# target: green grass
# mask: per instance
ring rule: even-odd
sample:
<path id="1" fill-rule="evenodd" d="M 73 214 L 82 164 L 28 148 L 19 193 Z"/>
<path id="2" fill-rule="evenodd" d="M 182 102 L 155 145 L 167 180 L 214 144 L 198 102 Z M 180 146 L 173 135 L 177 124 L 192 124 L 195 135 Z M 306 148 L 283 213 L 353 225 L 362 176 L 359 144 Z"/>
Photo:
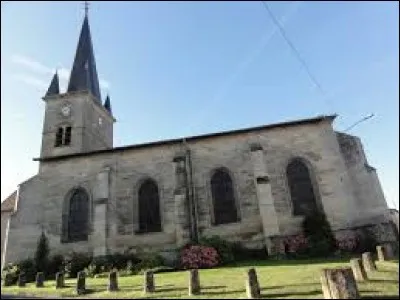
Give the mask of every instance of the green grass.
<path id="1" fill-rule="evenodd" d="M 242 263 L 222 268 L 199 271 L 202 293 L 196 298 L 246 298 L 245 287 L 245 270 L 250 267 L 255 267 L 257 272 L 263 298 L 322 298 L 320 279 L 320 269 L 325 268 L 331 268 L 339 266 L 349 266 L 349 260 L 308 260 L 258 261 Z M 155 274 L 156 293 L 143 295 L 143 276 L 119 277 L 118 280 L 120 291 L 111 293 L 106 291 L 107 278 L 87 278 L 86 283 L 89 293 L 80 297 L 103 298 L 188 298 L 188 272 L 179 272 Z M 358 283 L 361 298 L 399 298 L 399 265 L 397 260 L 390 262 L 377 262 L 378 271 L 369 274 L 369 281 Z M 77 297 L 74 290 L 76 279 L 66 279 L 67 288 L 56 290 L 54 281 L 47 281 L 44 288 L 36 288 L 33 282 L 22 288 L 14 287 L 2 287 L 2 294 L 13 294 L 37 296 L 72 297 Z"/>

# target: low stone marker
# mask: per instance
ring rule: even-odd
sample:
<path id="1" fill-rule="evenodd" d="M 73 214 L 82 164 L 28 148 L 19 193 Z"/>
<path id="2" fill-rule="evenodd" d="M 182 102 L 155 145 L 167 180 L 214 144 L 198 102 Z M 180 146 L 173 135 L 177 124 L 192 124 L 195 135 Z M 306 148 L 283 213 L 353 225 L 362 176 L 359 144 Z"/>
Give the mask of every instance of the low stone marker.
<path id="1" fill-rule="evenodd" d="M 368 272 L 372 272 L 376 270 L 377 269 L 375 263 L 373 259 L 372 254 L 371 252 L 366 252 L 362 254 L 362 258 L 364 269 Z"/>
<path id="2" fill-rule="evenodd" d="M 359 298 L 359 293 L 357 285 L 351 268 L 337 268 L 333 269 L 323 269 L 321 275 L 321 282 L 324 299 L 355 299 Z"/>
<path id="3" fill-rule="evenodd" d="M 248 270 L 246 274 L 246 290 L 247 298 L 251 299 L 255 298 L 259 298 L 261 296 L 259 284 L 257 277 L 257 274 L 254 268 L 252 268 Z"/>
<path id="4" fill-rule="evenodd" d="M 393 244 L 388 243 L 386 244 L 377 246 L 376 248 L 377 252 L 378 260 L 380 261 L 384 261 L 392 259 L 395 257 L 394 252 L 392 245 Z"/>
<path id="5" fill-rule="evenodd" d="M 42 272 L 38 272 L 36 276 L 36 286 L 37 288 L 42 287 L 44 287 L 44 273 Z"/>
<path id="6" fill-rule="evenodd" d="M 80 271 L 78 274 L 77 278 L 76 293 L 79 295 L 81 295 L 85 293 L 86 291 L 86 275 L 84 271 Z"/>
<path id="7" fill-rule="evenodd" d="M 145 271 L 144 274 L 144 292 L 146 293 L 150 292 L 154 292 L 155 291 L 154 280 L 154 276 L 152 271 Z"/>
<path id="8" fill-rule="evenodd" d="M 19 275 L 18 280 L 18 286 L 20 287 L 24 287 L 26 284 L 26 277 L 24 273 L 22 271 Z"/>
<path id="9" fill-rule="evenodd" d="M 367 276 L 366 272 L 362 263 L 362 260 L 359 258 L 355 258 L 350 260 L 351 269 L 352 269 L 354 277 L 355 277 L 356 281 L 364 281 L 368 279 Z"/>
<path id="10" fill-rule="evenodd" d="M 56 289 L 63 288 L 65 286 L 64 277 L 64 273 L 62 272 L 57 272 L 56 275 Z"/>
<path id="11" fill-rule="evenodd" d="M 108 280 L 108 284 L 107 289 L 109 292 L 118 291 L 118 286 L 117 271 L 113 270 L 109 273 Z"/>
<path id="12" fill-rule="evenodd" d="M 194 295 L 196 295 L 200 294 L 200 283 L 198 269 L 193 269 L 189 271 L 189 296 Z"/>

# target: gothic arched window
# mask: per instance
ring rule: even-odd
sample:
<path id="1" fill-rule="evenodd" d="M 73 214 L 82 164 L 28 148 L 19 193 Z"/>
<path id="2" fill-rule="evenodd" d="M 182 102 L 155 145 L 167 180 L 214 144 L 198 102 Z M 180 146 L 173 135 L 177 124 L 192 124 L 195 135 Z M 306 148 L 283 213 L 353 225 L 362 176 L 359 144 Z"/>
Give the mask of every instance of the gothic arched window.
<path id="1" fill-rule="evenodd" d="M 139 217 L 139 233 L 150 232 L 158 232 L 162 231 L 160 211 L 160 203 L 158 189 L 157 184 L 151 179 L 146 179 L 141 185 L 139 189 L 138 195 Z"/>
<path id="2" fill-rule="evenodd" d="M 62 236 L 61 238 L 62 242 L 69 242 L 86 241 L 88 240 L 89 226 L 89 196 L 86 191 L 82 188 L 78 188 L 71 191 L 69 197 L 65 199 L 63 210 L 62 219 Z"/>
<path id="3" fill-rule="evenodd" d="M 238 215 L 235 200 L 232 180 L 229 174 L 226 170 L 222 169 L 217 169 L 214 173 L 211 178 L 211 187 L 213 203 L 214 215 L 214 225 L 238 222 Z"/>
<path id="4" fill-rule="evenodd" d="M 300 159 L 296 158 L 291 161 L 288 165 L 286 171 L 287 180 L 289 186 L 293 209 L 293 215 L 309 215 L 315 213 L 317 209 L 316 199 L 312 183 L 310 176 L 309 170 L 304 162 Z"/>

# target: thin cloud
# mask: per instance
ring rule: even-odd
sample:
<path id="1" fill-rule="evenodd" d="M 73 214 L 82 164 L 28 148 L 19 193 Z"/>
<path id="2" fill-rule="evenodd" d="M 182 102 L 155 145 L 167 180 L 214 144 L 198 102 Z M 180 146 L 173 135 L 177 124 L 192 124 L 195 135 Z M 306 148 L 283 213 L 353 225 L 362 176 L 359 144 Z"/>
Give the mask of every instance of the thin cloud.
<path id="1" fill-rule="evenodd" d="M 46 66 L 40 62 L 29 57 L 20 54 L 16 54 L 11 56 L 11 60 L 12 62 L 32 71 L 38 73 L 42 75 L 47 75 L 54 74 L 55 70 Z M 59 76 L 60 82 L 60 86 L 61 90 L 66 90 L 70 74 L 70 70 L 61 66 L 57 71 Z M 44 80 L 49 80 L 44 78 L 39 79 L 28 75 L 17 75 L 19 80 L 31 85 L 40 86 L 44 83 Z M 101 77 L 100 76 L 99 81 L 100 88 L 104 90 L 110 90 L 111 83 Z M 47 87 L 49 83 L 46 83 L 45 86 Z"/>
<path id="2" fill-rule="evenodd" d="M 27 84 L 38 88 L 42 90 L 42 89 L 46 89 L 48 85 L 46 82 L 33 76 L 26 74 L 19 74 L 12 76 L 17 80 L 23 82 Z"/>

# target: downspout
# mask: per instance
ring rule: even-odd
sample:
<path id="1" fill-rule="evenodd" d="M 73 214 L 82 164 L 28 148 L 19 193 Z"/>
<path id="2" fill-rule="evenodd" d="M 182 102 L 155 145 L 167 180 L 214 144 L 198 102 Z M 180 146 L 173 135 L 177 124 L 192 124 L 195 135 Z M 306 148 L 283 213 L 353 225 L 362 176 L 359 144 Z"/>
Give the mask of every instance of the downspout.
<path id="1" fill-rule="evenodd" d="M 187 183 L 186 188 L 189 207 L 190 217 L 191 239 L 192 242 L 198 243 L 198 237 L 197 214 L 197 205 L 194 196 L 193 172 L 191 157 L 191 153 L 185 139 L 183 139 L 183 144 L 185 148 L 185 155 L 186 181 Z"/>

